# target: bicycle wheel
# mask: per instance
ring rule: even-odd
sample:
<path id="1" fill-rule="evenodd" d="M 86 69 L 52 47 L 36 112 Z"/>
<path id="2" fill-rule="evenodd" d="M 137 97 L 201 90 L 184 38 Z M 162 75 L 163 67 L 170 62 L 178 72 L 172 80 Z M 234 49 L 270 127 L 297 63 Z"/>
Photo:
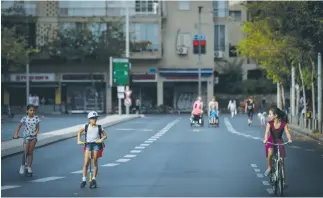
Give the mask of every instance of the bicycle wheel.
<path id="1" fill-rule="evenodd" d="M 279 163 L 278 168 L 278 181 L 277 179 L 278 183 L 277 181 L 278 185 L 278 195 L 282 197 L 284 192 L 283 193 L 284 189 L 283 178 L 282 167 L 281 163 Z"/>

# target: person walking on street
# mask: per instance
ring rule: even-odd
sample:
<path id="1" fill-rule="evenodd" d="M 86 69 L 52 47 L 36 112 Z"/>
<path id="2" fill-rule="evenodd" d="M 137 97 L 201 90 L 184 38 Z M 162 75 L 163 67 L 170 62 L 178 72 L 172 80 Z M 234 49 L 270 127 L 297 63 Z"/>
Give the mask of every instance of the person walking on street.
<path id="1" fill-rule="evenodd" d="M 255 107 L 254 100 L 253 101 L 253 96 L 250 96 L 248 100 L 245 105 L 245 113 L 247 113 L 248 117 L 248 125 L 250 126 L 252 123 L 253 115 Z"/>

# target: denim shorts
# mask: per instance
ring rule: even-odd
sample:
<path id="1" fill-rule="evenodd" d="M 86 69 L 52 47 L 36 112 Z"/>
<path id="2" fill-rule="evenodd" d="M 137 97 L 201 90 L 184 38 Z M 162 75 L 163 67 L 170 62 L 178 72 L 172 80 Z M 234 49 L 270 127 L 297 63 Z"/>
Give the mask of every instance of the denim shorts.
<path id="1" fill-rule="evenodd" d="M 102 143 L 86 143 L 86 150 L 91 151 L 97 151 L 101 150 L 102 146 Z"/>

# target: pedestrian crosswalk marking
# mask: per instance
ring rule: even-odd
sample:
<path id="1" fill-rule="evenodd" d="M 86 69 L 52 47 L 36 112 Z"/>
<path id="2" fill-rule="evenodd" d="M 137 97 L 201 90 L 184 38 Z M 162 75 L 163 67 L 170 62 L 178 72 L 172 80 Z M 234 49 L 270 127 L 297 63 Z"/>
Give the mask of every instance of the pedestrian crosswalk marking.
<path id="1" fill-rule="evenodd" d="M 153 141 L 145 141 L 145 143 L 153 143 Z"/>
<path id="2" fill-rule="evenodd" d="M 269 188 L 267 189 L 266 189 L 269 194 L 273 194 L 273 192 L 274 194 L 273 189 Z"/>
<path id="3" fill-rule="evenodd" d="M 260 172 L 260 169 L 254 169 L 255 172 Z"/>
<path id="4" fill-rule="evenodd" d="M 145 147 L 149 146 L 149 144 L 140 144 L 140 146 L 144 146 Z"/>
<path id="5" fill-rule="evenodd" d="M 256 168 L 258 166 L 255 164 L 251 164 L 251 167 Z"/>
<path id="6" fill-rule="evenodd" d="M 135 149 L 144 149 L 145 147 L 140 146 L 136 146 Z"/>
<path id="7" fill-rule="evenodd" d="M 264 177 L 263 174 L 258 173 L 257 176 L 257 177 L 262 178 Z"/>
<path id="8" fill-rule="evenodd" d="M 1 186 L 1 190 L 6 190 L 20 187 L 22 186 L 12 185 L 4 185 L 6 186 Z"/>
<path id="9" fill-rule="evenodd" d="M 268 181 L 262 181 L 263 185 L 269 186 L 270 185 Z"/>
<path id="10" fill-rule="evenodd" d="M 33 180 L 29 182 L 46 182 L 55 180 L 60 179 L 66 178 L 64 177 L 57 177 L 53 176 L 55 177 L 49 177 Z"/>

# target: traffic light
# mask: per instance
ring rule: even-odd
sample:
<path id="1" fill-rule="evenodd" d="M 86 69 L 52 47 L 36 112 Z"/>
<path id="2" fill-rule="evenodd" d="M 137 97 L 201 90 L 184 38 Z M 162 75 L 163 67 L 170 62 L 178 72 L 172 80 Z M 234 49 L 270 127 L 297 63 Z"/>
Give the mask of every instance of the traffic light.
<path id="1" fill-rule="evenodd" d="M 193 40 L 193 52 L 194 54 L 198 54 L 199 52 L 199 41 L 197 40 Z"/>
<path id="2" fill-rule="evenodd" d="M 201 46 L 201 54 L 206 54 L 206 40 L 200 40 L 200 43 L 199 40 L 193 40 L 193 53 L 195 54 L 199 54 L 199 42 Z"/>
<path id="3" fill-rule="evenodd" d="M 201 54 L 206 54 L 206 40 L 202 40 L 200 41 L 201 47 Z"/>

